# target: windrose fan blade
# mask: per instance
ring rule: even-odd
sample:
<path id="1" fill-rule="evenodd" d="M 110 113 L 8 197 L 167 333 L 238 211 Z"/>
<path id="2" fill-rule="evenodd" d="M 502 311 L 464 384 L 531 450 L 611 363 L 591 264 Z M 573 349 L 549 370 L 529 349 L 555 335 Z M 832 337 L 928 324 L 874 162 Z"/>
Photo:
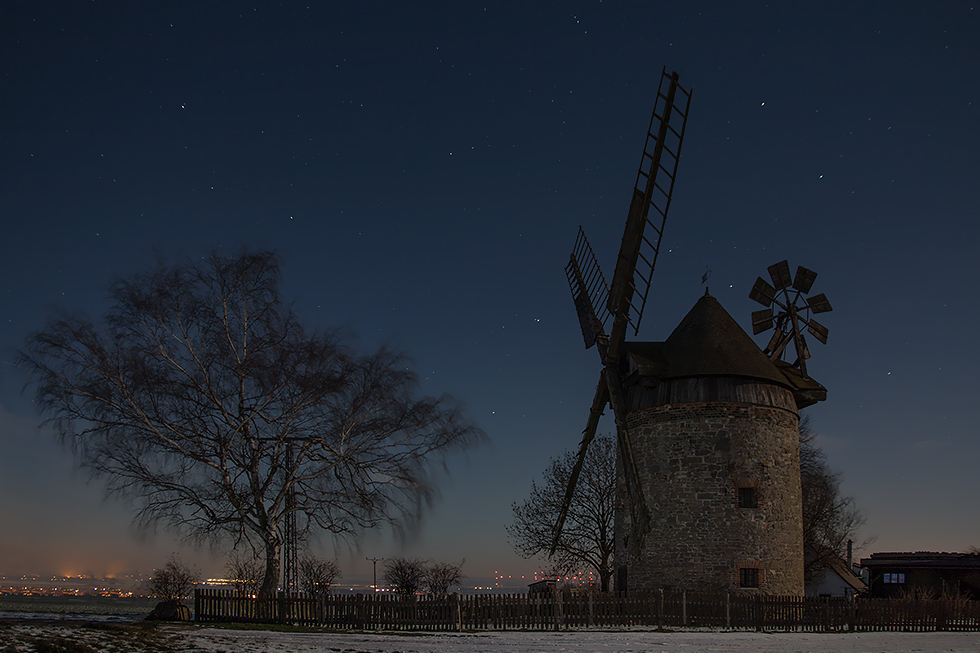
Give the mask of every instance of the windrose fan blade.
<path id="1" fill-rule="evenodd" d="M 813 313 L 819 313 L 828 312 L 833 310 L 825 294 L 821 293 L 807 299 L 807 305 Z"/>
<path id="2" fill-rule="evenodd" d="M 752 312 L 751 316 L 752 318 L 753 334 L 756 335 L 773 327 L 773 313 L 771 308 Z"/>
<path id="3" fill-rule="evenodd" d="M 788 261 L 784 260 L 768 267 L 768 271 L 773 282 L 773 286 L 777 292 L 791 285 L 791 279 Z"/>
<path id="4" fill-rule="evenodd" d="M 764 306 L 770 307 L 775 297 L 776 291 L 772 286 L 761 277 L 758 277 L 749 295 L 749 298 Z"/>
<path id="5" fill-rule="evenodd" d="M 808 332 L 823 344 L 827 343 L 828 334 L 829 330 L 824 326 L 817 322 L 815 319 L 811 318 L 808 322 Z"/>
<path id="6" fill-rule="evenodd" d="M 809 292 L 816 277 L 817 273 L 801 266 L 798 266 L 792 285 L 795 289 L 805 294 Z"/>

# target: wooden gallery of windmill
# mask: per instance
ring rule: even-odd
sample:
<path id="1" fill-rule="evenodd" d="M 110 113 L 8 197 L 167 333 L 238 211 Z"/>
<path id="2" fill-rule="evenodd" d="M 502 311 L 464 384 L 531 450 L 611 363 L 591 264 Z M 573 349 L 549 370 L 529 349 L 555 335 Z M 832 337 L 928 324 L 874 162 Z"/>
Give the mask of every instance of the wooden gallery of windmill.
<path id="1" fill-rule="evenodd" d="M 609 288 L 581 228 L 566 271 L 587 347 L 597 346 L 603 367 L 562 512 L 555 527 L 556 546 L 584 456 L 607 405 L 616 419 L 618 451 L 617 463 L 621 502 L 616 518 L 614 589 L 685 589 L 693 591 L 741 591 L 783 595 L 804 594 L 802 511 L 799 459 L 799 410 L 826 398 L 826 390 L 806 374 L 807 347 L 801 328 L 825 343 L 828 331 L 809 314 L 832 310 L 823 294 L 803 300 L 817 274 L 801 267 L 792 279 L 787 261 L 769 267 L 772 285 L 759 277 L 750 296 L 768 308 L 753 313 L 753 332 L 775 329 L 768 346 L 763 351 L 707 290 L 664 342 L 626 342 L 627 329 L 638 332 L 670 202 L 691 96 L 666 69 L 662 76 L 612 283 Z M 798 358 L 792 365 L 781 359 L 792 343 Z"/>

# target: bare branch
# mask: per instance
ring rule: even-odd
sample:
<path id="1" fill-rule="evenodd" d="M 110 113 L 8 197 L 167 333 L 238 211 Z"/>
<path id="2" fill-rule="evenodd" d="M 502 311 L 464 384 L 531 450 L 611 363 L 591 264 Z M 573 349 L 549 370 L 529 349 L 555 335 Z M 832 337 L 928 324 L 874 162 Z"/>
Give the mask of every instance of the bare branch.
<path id="1" fill-rule="evenodd" d="M 183 599 L 189 596 L 198 576 L 196 571 L 182 562 L 176 554 L 172 554 L 163 568 L 156 571 L 150 582 L 150 589 L 153 594 L 164 601 L 170 601 Z"/>
<path id="2" fill-rule="evenodd" d="M 396 593 L 413 597 L 423 586 L 426 576 L 426 562 L 417 558 L 392 558 L 386 562 L 382 578 Z"/>
<path id="3" fill-rule="evenodd" d="M 810 423 L 809 415 L 805 414 L 800 421 L 800 463 L 803 515 L 803 523 L 805 562 L 805 574 L 808 579 L 812 577 L 814 571 L 823 568 L 835 557 L 842 559 L 846 556 L 847 542 L 855 540 L 858 532 L 865 522 L 865 518 L 858 509 L 853 498 L 840 495 L 840 477 L 827 466 L 825 453 L 816 445 L 816 433 Z M 867 541 L 859 543 L 858 547 L 871 543 Z"/>
<path id="4" fill-rule="evenodd" d="M 322 596 L 330 593 L 332 586 L 341 575 L 340 569 L 335 561 L 322 559 L 310 556 L 301 559 L 299 563 L 299 569 L 301 584 L 304 591 L 313 596 Z"/>
<path id="5" fill-rule="evenodd" d="M 612 559 L 614 548 L 614 516 L 617 504 L 615 463 L 616 459 L 616 445 L 613 436 L 606 434 L 596 437 L 590 444 L 555 554 L 550 561 L 554 574 L 567 575 L 589 567 L 599 575 L 601 589 L 608 592 L 612 571 Z M 511 543 L 517 553 L 526 558 L 548 555 L 553 541 L 553 528 L 561 509 L 572 468 L 576 463 L 577 450 L 570 450 L 552 461 L 544 473 L 543 485 L 533 482 L 529 498 L 521 504 L 513 504 L 514 521 L 507 529 Z"/>
<path id="6" fill-rule="evenodd" d="M 486 436 L 461 414 L 455 399 L 418 396 L 417 379 L 404 355 L 384 348 L 365 356 L 342 344 L 334 333 L 306 332 L 290 306 L 281 301 L 279 264 L 275 253 L 245 251 L 227 259 L 218 255 L 157 268 L 114 283 L 110 289 L 110 309 L 100 323 L 79 315 L 56 315 L 28 339 L 18 363 L 31 372 L 38 405 L 63 441 L 75 450 L 82 466 L 106 482 L 107 491 L 137 498 L 136 522 L 143 526 L 160 524 L 197 539 L 228 538 L 260 543 L 265 549 L 266 570 L 262 593 L 276 590 L 282 529 L 288 505 L 294 505 L 303 536 L 320 529 L 341 537 L 356 537 L 361 530 L 387 524 L 397 528 L 417 518 L 434 495 L 430 471 L 451 452 L 466 448 Z M 286 458 L 287 443 L 299 452 L 291 468 Z"/>
<path id="7" fill-rule="evenodd" d="M 447 596 L 451 587 L 460 583 L 463 579 L 462 568 L 466 560 L 462 560 L 458 564 L 435 562 L 428 565 L 424 570 L 424 584 L 429 594 L 438 598 L 443 598 Z"/>

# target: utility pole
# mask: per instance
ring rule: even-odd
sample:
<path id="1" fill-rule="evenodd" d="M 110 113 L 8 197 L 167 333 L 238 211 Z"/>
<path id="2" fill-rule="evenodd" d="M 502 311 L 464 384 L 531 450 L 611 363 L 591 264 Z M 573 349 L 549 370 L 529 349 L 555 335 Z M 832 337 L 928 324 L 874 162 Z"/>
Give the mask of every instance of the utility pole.
<path id="1" fill-rule="evenodd" d="M 294 477 L 299 465 L 299 460 L 294 460 L 294 442 L 301 441 L 301 438 L 287 436 L 280 439 L 274 437 L 258 438 L 259 442 L 270 442 L 274 445 L 281 441 L 285 441 L 285 464 L 283 472 L 284 483 L 292 483 L 286 497 L 284 522 L 282 526 L 283 545 L 282 550 L 282 589 L 286 592 L 297 592 L 299 588 L 298 537 L 296 498 L 296 493 Z"/>
<path id="2" fill-rule="evenodd" d="M 376 568 L 377 562 L 385 560 L 382 558 L 372 558 L 366 557 L 366 560 L 373 562 L 374 570 L 374 583 L 373 588 L 376 593 L 377 591 L 377 577 Z"/>
<path id="3" fill-rule="evenodd" d="M 298 538 L 296 504 L 296 488 L 291 486 L 286 497 L 285 534 L 283 552 L 283 587 L 286 592 L 297 592 L 299 588 L 298 547 Z M 293 446 L 294 438 L 286 438 L 286 477 L 290 483 L 296 470 L 296 463 L 294 459 Z"/>

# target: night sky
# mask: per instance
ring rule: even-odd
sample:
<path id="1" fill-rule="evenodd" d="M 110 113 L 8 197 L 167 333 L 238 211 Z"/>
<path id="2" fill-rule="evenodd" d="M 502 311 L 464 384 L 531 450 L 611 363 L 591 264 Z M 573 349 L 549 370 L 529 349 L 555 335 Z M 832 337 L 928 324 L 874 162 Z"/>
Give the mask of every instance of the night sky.
<path id="1" fill-rule="evenodd" d="M 159 565 L 177 550 L 209 573 L 222 569 L 221 555 L 176 542 L 166 533 L 135 535 L 126 503 L 105 499 L 39 421 L 14 352 L 57 306 L 102 315 L 108 282 L 150 266 L 159 257 L 199 256 L 213 248 L 270 247 L 284 259 L 284 290 L 310 328 L 345 328 L 365 350 L 387 343 L 412 354 L 426 393 L 455 395 L 490 436 L 490 443 L 453 459 L 438 502 L 405 550 L 388 534 L 367 534 L 359 551 L 340 550 L 340 565 L 349 576 L 371 571 L 363 556 L 409 555 L 466 562 L 466 575 L 521 574 L 539 567 L 514 555 L 503 528 L 550 458 L 579 442 L 600 367 L 594 351 L 585 352 L 563 269 L 581 223 L 607 276 L 611 276 L 661 69 L 675 70 L 694 96 L 670 215 L 639 339 L 664 340 L 702 294 L 701 276 L 710 269 L 709 290 L 747 331 L 754 304 L 746 297 L 756 277 L 783 258 L 819 272 L 813 293 L 826 292 L 835 310 L 819 319 L 831 330 L 828 344 L 811 343 L 810 373 L 828 389 L 828 400 L 808 410 L 830 463 L 869 520 L 861 535 L 878 540 L 863 552 L 920 550 L 959 551 L 980 543 L 980 442 L 978 438 L 977 258 L 980 163 L 980 12 L 972 3 L 662 3 L 605 1 L 559 3 L 188 3 L 0 2 L 0 429 L 0 572 L 114 573 Z M 608 413 L 599 429 L 614 429 Z"/>

